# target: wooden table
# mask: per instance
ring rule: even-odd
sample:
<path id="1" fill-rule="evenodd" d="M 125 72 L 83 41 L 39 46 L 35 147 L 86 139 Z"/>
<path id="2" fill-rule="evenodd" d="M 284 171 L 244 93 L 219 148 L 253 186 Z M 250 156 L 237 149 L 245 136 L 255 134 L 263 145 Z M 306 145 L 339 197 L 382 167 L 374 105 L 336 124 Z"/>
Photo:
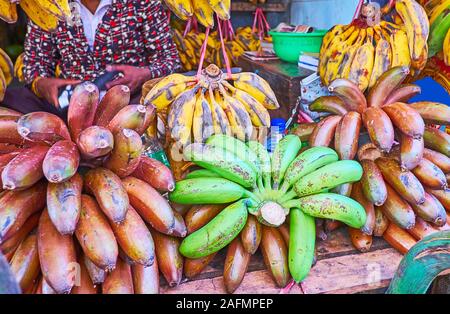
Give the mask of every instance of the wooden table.
<path id="1" fill-rule="evenodd" d="M 295 64 L 284 62 L 279 60 L 266 62 L 260 61 L 253 61 L 244 56 L 238 60 L 238 66 L 242 68 L 243 71 L 250 72 L 255 72 L 266 80 L 267 80 L 274 91 L 280 104 L 280 110 L 270 110 L 272 118 L 279 117 L 286 119 L 290 117 L 292 110 L 296 104 L 301 91 L 300 84 L 301 80 L 313 73 L 312 71 L 300 68 Z"/>
<path id="2" fill-rule="evenodd" d="M 356 251 L 351 244 L 346 229 L 334 231 L 326 241 L 317 242 L 318 261 L 305 281 L 300 285 L 296 285 L 288 292 L 294 294 L 341 293 L 345 294 L 354 293 L 383 293 L 386 289 L 398 266 L 403 256 L 381 239 L 375 238 L 370 252 L 362 254 Z M 222 278 L 224 258 L 225 252 L 220 252 L 213 261 L 197 279 L 186 281 L 176 288 L 168 288 L 162 279 L 162 293 L 183 294 L 220 294 L 225 293 Z M 263 263 L 259 252 L 252 257 L 246 276 L 236 293 L 277 294 L 282 290 L 275 286 Z"/>

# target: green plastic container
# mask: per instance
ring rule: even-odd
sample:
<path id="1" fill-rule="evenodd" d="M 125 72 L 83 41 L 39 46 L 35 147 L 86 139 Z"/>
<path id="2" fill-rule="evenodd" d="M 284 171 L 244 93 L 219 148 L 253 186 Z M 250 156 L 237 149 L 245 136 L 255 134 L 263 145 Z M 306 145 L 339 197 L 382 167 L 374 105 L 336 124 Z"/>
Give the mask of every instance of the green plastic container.
<path id="1" fill-rule="evenodd" d="M 300 53 L 304 52 L 313 53 L 319 53 L 323 39 L 328 30 L 317 30 L 311 33 L 294 33 L 280 32 L 270 31 L 269 33 L 273 39 L 273 44 L 276 55 L 282 60 L 288 62 L 297 64 L 299 59 Z"/>

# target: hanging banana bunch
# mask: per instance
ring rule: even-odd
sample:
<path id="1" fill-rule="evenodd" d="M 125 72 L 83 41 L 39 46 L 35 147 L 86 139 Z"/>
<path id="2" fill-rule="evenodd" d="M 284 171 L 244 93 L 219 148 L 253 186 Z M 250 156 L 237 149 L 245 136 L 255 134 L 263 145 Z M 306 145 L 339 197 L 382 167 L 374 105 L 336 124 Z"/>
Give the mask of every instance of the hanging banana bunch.
<path id="1" fill-rule="evenodd" d="M 214 25 L 214 12 L 222 20 L 229 20 L 231 16 L 231 0 L 164 0 L 167 6 L 176 16 L 182 20 L 186 21 L 194 15 L 197 19 L 203 26 L 212 28 Z"/>
<path id="2" fill-rule="evenodd" d="M 253 73 L 241 73 L 232 75 L 231 80 L 215 65 L 209 65 L 201 74 L 199 78 L 177 74 L 170 75 L 158 82 L 143 99 L 143 105 L 155 105 L 160 112 L 167 111 L 167 127 L 173 140 L 185 146 L 190 143 L 204 143 L 212 134 L 223 134 L 235 136 L 243 141 L 251 139 L 254 135 L 255 129 L 261 127 L 270 128 L 270 117 L 268 109 L 276 109 L 280 107 L 273 91 L 265 80 Z"/>
<path id="3" fill-rule="evenodd" d="M 416 0 L 397 0 L 391 3 L 395 3 L 395 23 L 377 19 L 377 14 L 373 15 L 374 7 L 369 3 L 362 7 L 361 16 L 348 25 L 336 25 L 325 35 L 320 53 L 319 74 L 324 84 L 328 86 L 334 80 L 340 78 L 349 79 L 356 84 L 362 92 L 372 88 L 382 73 L 395 66 L 411 66 L 411 75 L 416 76 L 425 67 L 428 56 L 428 39 L 430 32 L 430 25 L 426 11 Z M 383 8 L 382 12 L 386 14 L 390 7 Z"/>
<path id="4" fill-rule="evenodd" d="M 68 19 L 71 15 L 71 12 L 68 0 L 20 0 L 20 6 L 31 20 L 38 26 L 47 31 L 52 31 L 56 30 L 59 21 Z M 17 5 L 9 0 L 0 0 L 0 18 L 8 23 L 16 23 L 18 18 L 17 11 Z"/>

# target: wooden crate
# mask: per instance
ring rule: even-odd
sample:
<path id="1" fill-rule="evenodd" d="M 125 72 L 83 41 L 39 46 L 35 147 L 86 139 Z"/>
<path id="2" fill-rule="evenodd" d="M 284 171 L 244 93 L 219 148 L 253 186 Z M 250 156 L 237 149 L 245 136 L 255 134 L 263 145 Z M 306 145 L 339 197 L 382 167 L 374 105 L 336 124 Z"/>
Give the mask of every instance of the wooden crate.
<path id="1" fill-rule="evenodd" d="M 398 266 L 403 256 L 381 239 L 375 238 L 370 252 L 362 254 L 356 251 L 351 244 L 346 229 L 333 232 L 326 241 L 317 242 L 318 261 L 305 281 L 300 285 L 293 286 L 289 293 L 293 294 L 342 293 L 346 294 L 353 293 L 382 293 L 386 289 Z M 225 252 L 220 252 L 213 261 L 196 280 L 186 280 L 179 286 L 175 288 L 162 287 L 162 293 L 179 294 L 224 294 L 222 277 Z M 269 274 L 266 270 L 261 256 L 258 252 L 252 258 L 246 275 L 240 287 L 235 293 L 256 294 L 280 294 L 281 289 L 275 286 Z"/>

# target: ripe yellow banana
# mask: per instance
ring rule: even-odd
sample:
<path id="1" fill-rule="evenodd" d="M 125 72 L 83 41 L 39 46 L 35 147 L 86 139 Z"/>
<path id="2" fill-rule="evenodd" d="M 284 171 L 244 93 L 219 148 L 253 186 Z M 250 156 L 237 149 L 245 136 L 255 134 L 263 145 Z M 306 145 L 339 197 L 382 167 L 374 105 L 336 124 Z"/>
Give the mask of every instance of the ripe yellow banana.
<path id="1" fill-rule="evenodd" d="M 60 20 L 64 20 L 71 16 L 71 11 L 69 5 L 68 0 L 36 0 L 37 4 L 38 4 L 40 9 L 48 14 L 56 17 Z"/>
<path id="2" fill-rule="evenodd" d="M 443 49 L 444 61 L 447 66 L 450 66 L 450 29 L 449 29 L 445 38 L 443 45 Z"/>
<path id="3" fill-rule="evenodd" d="M 329 83 L 336 79 L 338 75 L 340 67 L 346 55 L 353 46 L 357 40 L 361 29 L 356 29 L 345 41 L 341 42 L 336 45 L 336 49 L 328 60 L 326 74 L 325 72 L 324 82 Z"/>
<path id="4" fill-rule="evenodd" d="M 188 20 L 193 14 L 194 13 L 193 8 L 191 1 L 192 0 L 165 0 L 166 4 L 173 13 L 182 20 Z"/>
<path id="5" fill-rule="evenodd" d="M 188 93 L 187 96 L 192 96 L 194 97 L 183 97 L 176 100 L 173 105 L 174 113 L 173 124 L 168 126 L 171 128 L 171 135 L 174 140 L 178 142 L 183 146 L 189 144 L 191 141 L 191 133 L 193 122 L 194 112 L 196 101 L 195 93 L 192 95 L 192 93 Z M 197 90 L 195 87 L 192 91 L 193 92 Z"/>
<path id="6" fill-rule="evenodd" d="M 209 2 L 212 8 L 219 18 L 223 20 L 229 20 L 231 16 L 230 11 L 231 13 L 231 0 L 209 0 Z"/>
<path id="7" fill-rule="evenodd" d="M 231 136 L 232 132 L 231 127 L 226 114 L 222 108 L 220 104 L 218 104 L 215 98 L 215 96 L 212 88 L 210 88 L 209 91 L 209 95 L 208 100 L 210 104 L 213 117 L 215 134 L 223 134 Z"/>
<path id="8" fill-rule="evenodd" d="M 7 86 L 5 77 L 4 76 L 2 71 L 0 69 L 0 102 L 3 101 L 5 94 Z"/>
<path id="9" fill-rule="evenodd" d="M 390 37 L 390 41 L 392 52 L 392 67 L 403 66 L 410 67 L 411 63 L 411 58 L 409 48 L 407 35 L 405 31 L 401 29 L 395 28 L 390 24 L 386 24 L 385 30 L 386 30 Z"/>
<path id="10" fill-rule="evenodd" d="M 216 101 L 221 107 L 225 113 L 228 119 L 228 121 L 231 127 L 231 132 L 233 136 L 241 140 L 241 141 L 245 141 L 245 134 L 243 128 L 243 126 L 236 112 L 229 102 L 227 102 L 220 94 L 216 89 L 215 94 L 215 99 Z"/>
<path id="11" fill-rule="evenodd" d="M 234 87 L 230 84 L 224 80 L 223 85 L 231 92 L 233 97 L 240 101 L 245 108 L 249 115 L 254 126 L 259 127 L 270 127 L 270 115 L 267 109 L 254 98 L 254 97 L 247 93 Z"/>
<path id="12" fill-rule="evenodd" d="M 356 55 L 356 53 L 365 40 L 367 33 L 366 29 L 361 29 L 359 33 L 358 38 L 355 43 L 345 54 L 340 66 L 339 67 L 339 72 L 337 78 L 348 78 L 351 68 L 351 66 L 353 62 Z"/>
<path id="13" fill-rule="evenodd" d="M 206 27 L 211 27 L 211 29 L 214 25 L 214 12 L 208 0 L 193 0 L 192 3 L 195 16 L 200 24 L 201 24 Z"/>
<path id="14" fill-rule="evenodd" d="M 4 75 L 6 83 L 8 86 L 10 84 L 13 78 L 14 74 L 14 66 L 10 58 L 6 52 L 2 49 L 0 47 L 0 68 Z"/>
<path id="15" fill-rule="evenodd" d="M 430 27 L 428 17 L 424 9 L 419 3 L 414 0 L 397 0 L 395 5 L 397 13 L 400 15 L 405 25 L 408 38 L 409 47 L 413 66 L 417 69 L 422 70 L 419 67 L 426 62 L 427 56 L 427 44 Z"/>
<path id="16" fill-rule="evenodd" d="M 212 113 L 204 94 L 206 90 L 202 90 L 197 97 L 194 111 L 193 126 L 193 134 L 194 142 L 203 143 L 214 133 L 214 129 Z"/>
<path id="17" fill-rule="evenodd" d="M 246 92 L 252 96 L 262 104 L 265 108 L 270 109 L 279 109 L 279 104 L 276 97 L 274 92 L 268 83 L 261 77 L 253 73 L 249 72 L 243 72 L 238 74 L 233 74 L 232 78 L 234 82 L 235 87 L 242 90 Z"/>
<path id="18" fill-rule="evenodd" d="M 10 3 L 10 0 L 0 0 L 0 19 L 8 23 L 16 23 L 18 18 L 16 4 L 14 4 Z"/>
<path id="19" fill-rule="evenodd" d="M 339 24 L 339 25 L 334 26 L 331 30 L 327 32 L 323 39 L 319 55 L 320 56 L 319 65 L 319 74 L 322 79 L 325 75 L 327 66 L 328 57 L 326 55 L 326 51 L 328 51 L 332 42 L 346 30 L 350 26 L 346 25 Z"/>
<path id="20" fill-rule="evenodd" d="M 20 5 L 21 7 L 27 15 L 33 22 L 35 24 L 44 30 L 50 32 L 52 32 L 56 30 L 59 22 L 58 18 L 54 15 L 50 14 L 43 10 L 37 0 L 21 0 Z"/>
<path id="21" fill-rule="evenodd" d="M 359 89 L 363 92 L 368 88 L 374 64 L 374 58 L 375 49 L 373 45 L 373 39 L 374 33 L 373 28 L 367 28 L 367 36 L 366 41 L 357 51 L 354 59 L 352 63 L 349 75 L 349 79 L 358 85 Z"/>
<path id="22" fill-rule="evenodd" d="M 16 60 L 16 61 L 14 65 L 14 75 L 19 81 L 20 82 L 24 82 L 25 80 L 23 71 L 24 69 L 23 59 L 25 54 L 23 53 L 22 52 Z"/>
<path id="23" fill-rule="evenodd" d="M 170 105 L 175 99 L 179 95 L 186 90 L 189 84 L 195 81 L 195 77 L 191 77 L 180 74 L 175 73 L 164 78 L 155 85 L 146 96 L 144 99 L 144 105 L 148 105 L 152 104 L 159 110 L 163 109 Z"/>
<path id="24" fill-rule="evenodd" d="M 377 44 L 375 51 L 375 56 L 374 65 L 370 81 L 369 88 L 372 88 L 376 83 L 381 75 L 385 72 L 391 67 L 392 53 L 391 47 L 389 41 L 383 38 L 380 33 L 380 39 Z"/>

